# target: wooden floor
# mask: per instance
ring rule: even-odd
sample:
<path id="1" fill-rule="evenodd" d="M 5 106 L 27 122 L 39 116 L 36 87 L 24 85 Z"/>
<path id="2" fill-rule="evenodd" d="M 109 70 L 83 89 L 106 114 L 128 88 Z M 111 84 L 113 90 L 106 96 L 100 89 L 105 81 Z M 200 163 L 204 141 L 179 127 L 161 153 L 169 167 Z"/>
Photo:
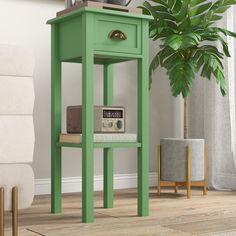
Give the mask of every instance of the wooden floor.
<path id="1" fill-rule="evenodd" d="M 71 194 L 63 196 L 63 213 L 55 215 L 50 213 L 50 196 L 45 196 L 35 197 L 32 207 L 26 210 L 20 211 L 19 236 L 45 235 L 50 236 L 132 236 L 179 236 L 198 235 L 205 236 L 236 235 L 236 192 L 218 192 L 214 191 L 208 192 L 208 196 L 203 196 L 201 190 L 194 190 L 193 195 L 191 199 L 186 199 L 186 191 L 182 190 L 177 194 L 173 193 L 173 190 L 163 190 L 162 196 L 157 196 L 155 188 L 150 190 L 150 217 L 136 217 L 136 190 L 134 189 L 116 191 L 115 196 L 115 207 L 112 209 L 102 209 L 102 193 L 95 193 L 95 222 L 92 224 L 85 224 L 81 223 L 81 194 Z M 10 226 L 10 215 L 7 213 L 5 235 L 11 235 Z"/>

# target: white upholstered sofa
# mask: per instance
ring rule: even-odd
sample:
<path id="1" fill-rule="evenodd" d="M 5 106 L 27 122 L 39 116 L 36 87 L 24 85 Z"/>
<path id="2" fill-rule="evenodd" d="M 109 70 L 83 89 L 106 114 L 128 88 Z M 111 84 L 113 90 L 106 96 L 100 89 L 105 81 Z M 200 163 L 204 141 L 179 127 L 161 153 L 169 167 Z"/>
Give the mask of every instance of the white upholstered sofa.
<path id="1" fill-rule="evenodd" d="M 26 49 L 17 46 L 7 45 L 0 45 L 0 236 L 4 235 L 4 211 L 13 211 L 13 235 L 17 235 L 17 208 L 21 209 L 29 207 L 33 201 L 34 191 L 34 174 L 32 168 L 29 164 L 33 161 L 34 144 L 35 140 L 34 133 L 33 116 L 32 118 L 34 103 L 34 93 L 33 78 L 34 58 L 32 52 Z"/>

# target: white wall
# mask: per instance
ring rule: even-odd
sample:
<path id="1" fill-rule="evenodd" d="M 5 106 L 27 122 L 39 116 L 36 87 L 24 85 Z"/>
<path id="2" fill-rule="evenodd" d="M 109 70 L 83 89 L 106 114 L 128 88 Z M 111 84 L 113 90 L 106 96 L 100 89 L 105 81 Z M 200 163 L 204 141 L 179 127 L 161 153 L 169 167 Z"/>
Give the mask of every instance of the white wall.
<path id="1" fill-rule="evenodd" d="M 33 48 L 36 58 L 36 64 L 34 80 L 36 96 L 34 115 L 35 128 L 36 134 L 36 142 L 33 166 L 36 178 L 50 178 L 50 26 L 45 24 L 47 20 L 54 17 L 56 12 L 64 8 L 64 1 L 50 0 L 0 0 L 0 44 L 19 44 Z M 179 111 L 180 103 L 178 99 L 173 99 L 170 94 L 169 83 L 164 71 L 160 70 L 155 73 L 155 77 L 150 95 L 150 172 L 156 172 L 156 145 L 159 141 L 159 137 L 174 137 L 179 135 L 181 129 Z M 118 64 L 115 68 L 115 104 L 127 107 L 127 128 L 129 132 L 135 132 L 136 126 L 135 116 L 136 96 L 136 72 L 137 70 L 135 62 Z M 63 66 L 63 73 L 64 77 L 63 84 L 64 88 L 63 93 L 63 108 L 68 105 L 75 104 L 79 104 L 81 101 L 80 93 L 81 89 L 81 65 L 67 64 Z M 115 174 L 121 174 L 136 173 L 136 151 L 128 149 L 119 149 L 115 151 Z M 70 177 L 81 176 L 81 151 L 77 149 L 65 149 L 63 152 L 63 176 Z M 102 104 L 102 67 L 95 66 L 95 100 L 97 104 Z M 95 150 L 95 175 L 102 175 L 102 150 Z M 157 45 L 152 42 L 150 50 L 150 60 L 154 53 L 157 49 Z M 136 5 L 141 4 L 142 1 L 134 1 Z"/>

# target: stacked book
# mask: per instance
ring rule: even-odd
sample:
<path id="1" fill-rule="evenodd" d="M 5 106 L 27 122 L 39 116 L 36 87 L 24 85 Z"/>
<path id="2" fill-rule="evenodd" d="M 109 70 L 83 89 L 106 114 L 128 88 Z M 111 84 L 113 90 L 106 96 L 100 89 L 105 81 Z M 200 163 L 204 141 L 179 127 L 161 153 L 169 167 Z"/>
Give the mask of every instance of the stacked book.
<path id="1" fill-rule="evenodd" d="M 137 136 L 136 134 L 122 133 L 101 133 L 97 134 L 98 133 L 94 134 L 94 142 L 137 142 Z M 62 143 L 81 143 L 82 141 L 82 134 L 60 134 L 59 141 Z"/>

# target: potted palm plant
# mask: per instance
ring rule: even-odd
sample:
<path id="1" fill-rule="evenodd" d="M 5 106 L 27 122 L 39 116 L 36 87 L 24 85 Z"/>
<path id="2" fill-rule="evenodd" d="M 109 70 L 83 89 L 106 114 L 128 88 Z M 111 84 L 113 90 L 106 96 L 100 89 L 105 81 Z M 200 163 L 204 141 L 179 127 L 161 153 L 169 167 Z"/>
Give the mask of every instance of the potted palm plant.
<path id="1" fill-rule="evenodd" d="M 223 95 L 227 94 L 227 88 L 222 60 L 225 56 L 230 57 L 227 43 L 225 39 L 226 36 L 236 37 L 236 33 L 227 30 L 216 26 L 217 21 L 221 20 L 224 14 L 231 5 L 236 4 L 236 0 L 149 0 L 144 2 L 142 8 L 145 14 L 152 15 L 154 19 L 150 23 L 150 37 L 155 41 L 160 40 L 159 48 L 150 65 L 150 87 L 151 85 L 153 72 L 159 67 L 165 68 L 170 82 L 171 91 L 173 96 L 183 95 L 184 103 L 184 139 L 167 139 L 161 140 L 161 146 L 172 149 L 176 152 L 171 156 L 171 150 L 161 150 L 161 167 L 162 171 L 160 179 L 174 181 L 186 181 L 186 165 L 182 162 L 183 168 L 175 167 L 178 165 L 176 155 L 185 156 L 182 150 L 175 145 L 185 147 L 186 145 L 192 149 L 191 161 L 194 155 L 198 153 L 198 162 L 203 162 L 200 160 L 204 154 L 204 149 L 202 140 L 194 140 L 188 139 L 188 96 L 190 93 L 194 79 L 199 73 L 202 78 L 210 79 L 214 77 Z M 191 180 L 205 180 L 204 170 L 200 170 L 194 166 L 194 160 L 191 164 L 191 171 L 195 168 L 196 176 L 192 171 L 191 176 Z M 197 149 L 194 146 L 198 141 L 202 143 Z M 221 45 L 220 50 L 216 45 Z M 180 173 L 175 175 L 176 170 Z M 203 154 L 199 155 L 200 151 Z"/>

